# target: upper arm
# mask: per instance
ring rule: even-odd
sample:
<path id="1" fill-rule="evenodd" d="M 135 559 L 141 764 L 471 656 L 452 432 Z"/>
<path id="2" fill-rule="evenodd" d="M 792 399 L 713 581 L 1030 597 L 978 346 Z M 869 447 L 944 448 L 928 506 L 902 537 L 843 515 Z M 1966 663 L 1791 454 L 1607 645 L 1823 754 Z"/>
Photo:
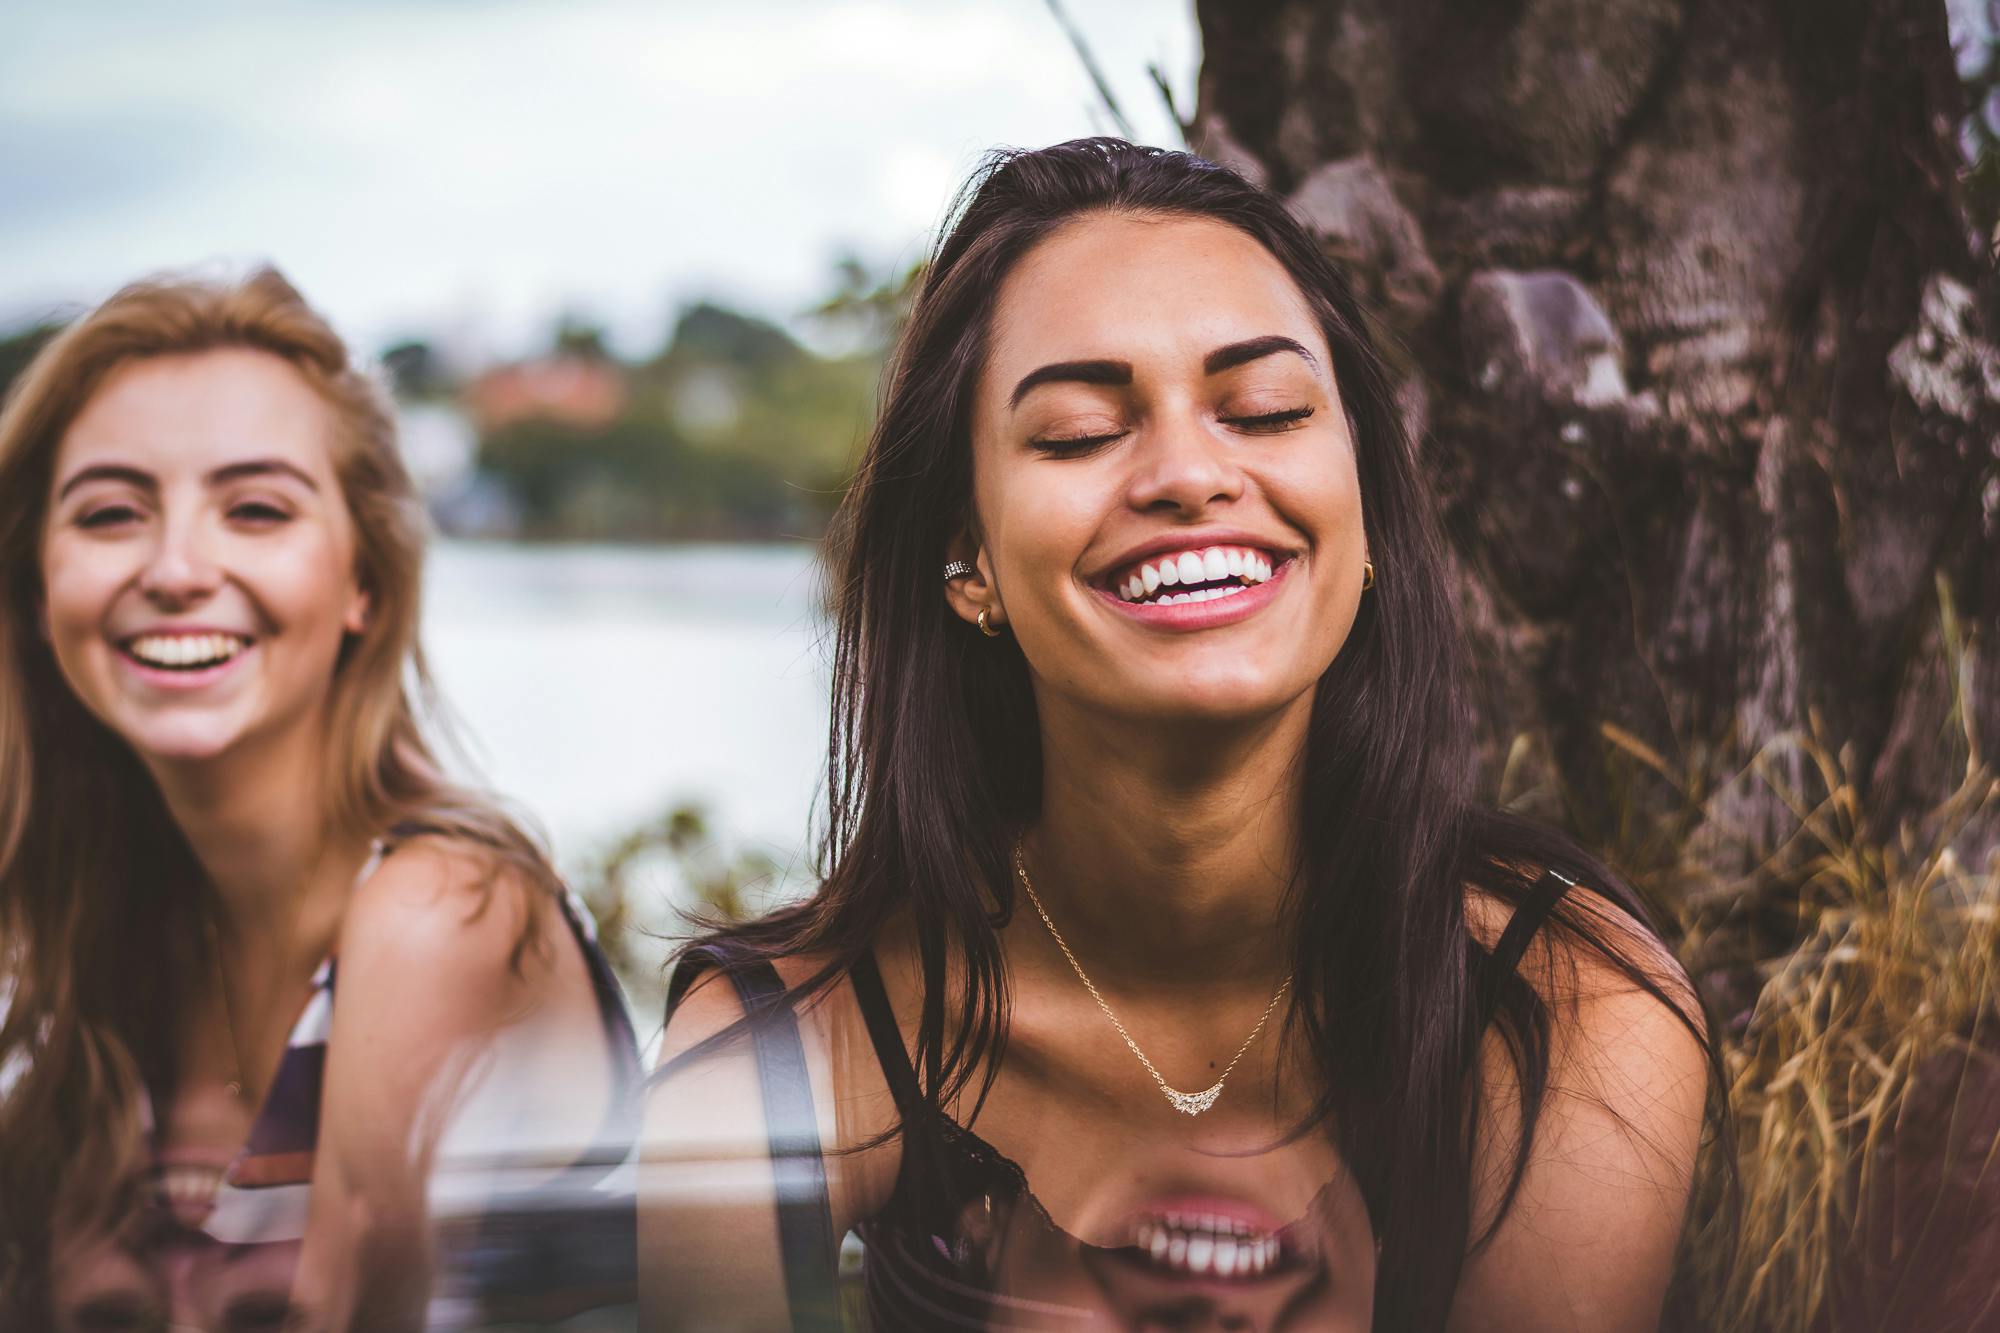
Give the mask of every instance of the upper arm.
<path id="1" fill-rule="evenodd" d="M 1519 1191 L 1487 1245 L 1468 1258 L 1448 1325 L 1456 1333 L 1490 1330 L 1653 1330 L 1658 1324 L 1689 1200 L 1709 1087 L 1708 1059 L 1689 1025 L 1701 1030 L 1700 1012 L 1684 975 L 1662 945 L 1597 896 L 1572 889 L 1575 911 L 1665 990 L 1672 1004 L 1663 1002 L 1578 944 L 1545 926 L 1520 969 L 1547 1007 L 1550 1019 L 1549 1075 Z M 1518 1074 L 1499 1031 L 1490 1030 L 1480 1052 L 1483 1085 L 1473 1186 L 1473 1236 L 1483 1235 L 1504 1194 L 1522 1132 Z"/>
<path id="2" fill-rule="evenodd" d="M 678 1004 L 667 1027 L 645 1114 L 639 1223 L 642 1323 L 649 1328 L 757 1329 L 789 1326 L 789 1314 L 777 1219 L 777 1183 L 754 1040 L 745 1030 L 694 1060 L 674 1063 L 706 1041 L 733 1028 L 745 1012 L 730 980 L 713 971 L 696 981 Z M 894 1144 L 864 1146 L 894 1121 L 886 1091 L 870 1087 L 873 1058 L 855 1032 L 860 1023 L 847 982 L 803 1004 L 798 1014 L 835 1242 L 875 1207 L 897 1165 Z M 802 960 L 779 960 L 783 980 L 795 986 L 812 968 Z"/>
<path id="3" fill-rule="evenodd" d="M 675 1060 L 741 1021 L 745 1011 L 731 983 L 713 971 L 696 982 L 678 1004 L 664 1034 L 658 1071 L 648 1091 L 642 1134 L 638 1229 L 641 1325 L 651 1330 L 687 1327 L 754 1329 L 784 1327 L 788 1318 L 776 1216 L 776 1183 L 754 1053 L 748 1036 L 671 1070 Z"/>
<path id="4" fill-rule="evenodd" d="M 542 887 L 484 857 L 436 838 L 400 847 L 354 894 L 342 922 L 313 1174 L 307 1249 L 301 1263 L 302 1281 L 339 1291 L 358 1274 L 406 1288 L 397 1299 L 398 1319 L 406 1318 L 424 1271 L 427 1181 L 441 1140 L 472 1086 L 493 1074 L 498 1039 L 532 1018 L 576 1007 L 550 1003 L 565 973 L 556 966 L 549 929 L 562 929 Z M 602 1057 L 593 1046 L 573 1045 L 579 1057 Z"/>

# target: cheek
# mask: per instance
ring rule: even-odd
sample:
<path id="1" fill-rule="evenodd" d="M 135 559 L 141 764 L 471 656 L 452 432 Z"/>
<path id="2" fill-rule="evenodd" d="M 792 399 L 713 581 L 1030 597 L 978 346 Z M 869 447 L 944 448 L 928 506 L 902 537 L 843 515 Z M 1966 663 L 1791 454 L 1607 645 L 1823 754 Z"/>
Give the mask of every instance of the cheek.
<path id="1" fill-rule="evenodd" d="M 46 629 L 58 649 L 73 649 L 79 640 L 101 638 L 101 627 L 121 589 L 130 582 L 129 560 L 115 547 L 94 547 L 57 538 L 45 544 L 41 553 L 42 590 L 41 625 L 36 628 Z"/>
<path id="2" fill-rule="evenodd" d="M 1008 479 L 1010 484 L 981 509 L 982 516 L 1003 594 L 1012 600 L 1060 597 L 1103 520 L 1104 508 L 1099 490 L 1079 468 L 1076 476 L 1036 475 L 1030 470 Z"/>
<path id="3" fill-rule="evenodd" d="M 317 638 L 324 634 L 337 637 L 356 590 L 352 573 L 352 557 L 342 543 L 324 536 L 301 534 L 301 539 L 263 550 L 246 581 L 267 613 L 278 622 L 277 627 Z"/>

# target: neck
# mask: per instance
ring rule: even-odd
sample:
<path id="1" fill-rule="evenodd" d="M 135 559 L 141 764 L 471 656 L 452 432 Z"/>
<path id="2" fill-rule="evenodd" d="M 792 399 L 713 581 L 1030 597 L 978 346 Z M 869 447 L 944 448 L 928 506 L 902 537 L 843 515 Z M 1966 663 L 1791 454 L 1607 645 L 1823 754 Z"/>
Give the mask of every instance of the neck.
<path id="1" fill-rule="evenodd" d="M 1043 711 L 1044 786 L 1040 818 L 1025 838 L 1024 853 L 1037 893 L 1084 966 L 1122 989 L 1206 981 L 1275 984 L 1292 965 L 1282 916 L 1299 844 L 1299 804 L 1311 695 L 1255 722 L 1169 727 L 1143 720 L 1118 719 L 1058 705 Z"/>
<path id="2" fill-rule="evenodd" d="M 169 811 L 202 866 L 212 892 L 217 929 L 225 941 L 236 946 L 277 946 L 289 955 L 296 934 L 329 935 L 329 926 L 306 908 L 330 882 L 345 883 L 366 856 L 367 836 L 342 834 L 325 816 L 324 752 L 317 730 L 303 725 L 291 733 L 247 742 L 220 756 L 196 762 L 148 761 Z"/>

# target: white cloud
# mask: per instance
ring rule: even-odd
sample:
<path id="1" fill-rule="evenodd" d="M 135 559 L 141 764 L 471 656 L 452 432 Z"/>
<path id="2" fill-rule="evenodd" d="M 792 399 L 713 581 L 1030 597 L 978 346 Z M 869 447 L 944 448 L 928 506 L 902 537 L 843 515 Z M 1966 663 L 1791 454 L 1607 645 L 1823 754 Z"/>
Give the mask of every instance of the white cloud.
<path id="1" fill-rule="evenodd" d="M 913 257 L 978 153 L 997 143 L 1035 144 L 1094 131 L 1091 89 L 1059 29 L 1038 0 L 972 3 L 764 0 L 730 6 L 578 0 L 562 3 L 246 7 L 192 4 L 83 15 L 66 6 L 1 18 L 0 154 L 36 135 L 45 153 L 16 152 L 35 196 L 0 202 L 0 239 L 12 261 L 0 275 L 0 311 L 58 297 L 94 299 L 135 273 L 217 257 L 274 259 L 363 343 L 410 330 L 481 323 L 489 346 L 514 346 L 540 333 L 556 310 L 575 306 L 609 321 L 628 344 L 655 342 L 676 301 L 710 290 L 784 314 L 819 295 L 829 255 L 845 245 L 898 261 Z M 1195 57 L 1192 15 L 1172 0 L 1117 4 L 1070 4 L 1142 127 L 1168 133 L 1143 67 L 1165 52 L 1170 75 L 1187 88 Z"/>

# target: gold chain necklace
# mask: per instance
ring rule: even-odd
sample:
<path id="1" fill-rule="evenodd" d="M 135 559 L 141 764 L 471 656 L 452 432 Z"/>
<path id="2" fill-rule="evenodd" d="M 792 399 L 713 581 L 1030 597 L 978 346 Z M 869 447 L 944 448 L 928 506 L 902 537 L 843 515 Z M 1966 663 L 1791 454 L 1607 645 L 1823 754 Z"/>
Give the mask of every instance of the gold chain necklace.
<path id="1" fill-rule="evenodd" d="M 245 1100 L 242 1051 L 233 1019 L 233 1007 L 230 1000 L 226 972 L 222 963 L 219 934 L 211 915 L 206 923 L 218 989 L 224 1011 L 226 1028 L 230 1044 L 234 1076 L 225 1082 L 225 1088 L 232 1097 L 240 1101 Z"/>
<path id="2" fill-rule="evenodd" d="M 1253 1028 L 1213 1085 L 1201 1091 L 1192 1093 L 1179 1091 L 1168 1084 L 1159 1070 L 1142 1050 L 1082 967 L 1045 909 L 1026 870 L 1021 841 L 1017 839 L 1013 853 L 1014 871 L 1041 919 L 1080 980 L 1131 1051 L 1150 1075 L 1173 1107 L 1190 1116 L 1197 1116 L 1211 1108 L 1219 1097 L 1227 1078 L 1257 1039 L 1269 1018 L 1289 988 L 1292 978 L 1288 974 Z"/>

